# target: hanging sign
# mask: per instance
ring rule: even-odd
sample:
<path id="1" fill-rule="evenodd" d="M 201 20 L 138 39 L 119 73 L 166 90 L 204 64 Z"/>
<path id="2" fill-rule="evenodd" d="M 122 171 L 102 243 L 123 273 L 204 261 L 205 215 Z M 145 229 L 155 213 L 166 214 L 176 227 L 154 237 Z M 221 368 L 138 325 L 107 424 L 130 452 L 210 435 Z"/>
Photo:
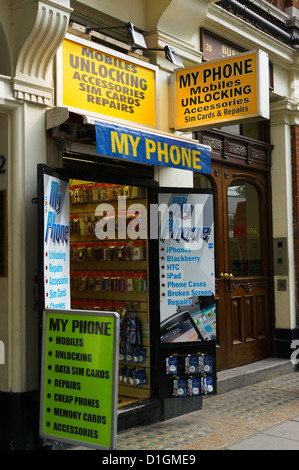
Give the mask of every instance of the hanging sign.
<path id="1" fill-rule="evenodd" d="M 196 193 L 178 192 L 159 192 L 159 208 L 161 215 L 159 226 L 159 257 L 160 279 L 160 338 L 162 343 L 194 342 L 201 341 L 212 341 L 216 339 L 215 277 L 214 272 L 214 233 L 213 210 L 213 193 L 196 191 Z"/>
<path id="2" fill-rule="evenodd" d="M 119 119 L 154 127 L 156 126 L 156 102 L 157 98 L 156 81 L 157 67 L 93 43 L 91 48 L 90 41 L 67 35 L 58 53 L 58 104 L 80 113 L 96 116 L 101 115 L 108 118 Z"/>
<path id="3" fill-rule="evenodd" d="M 45 173 L 43 174 L 43 182 L 44 192 L 43 196 L 44 226 L 43 246 L 44 266 L 44 304 L 46 309 L 70 309 L 70 287 L 69 276 L 70 268 L 69 251 L 70 247 L 69 242 L 69 184 L 65 181 Z"/>
<path id="4" fill-rule="evenodd" d="M 171 80 L 172 96 L 171 128 L 189 131 L 228 125 L 232 123 L 239 123 L 250 120 L 269 119 L 269 67 L 268 56 L 264 51 L 258 50 L 239 54 L 233 57 L 220 60 L 204 62 L 195 67 L 182 70 L 176 70 Z"/>
<path id="5" fill-rule="evenodd" d="M 78 311 L 74 310 L 64 311 L 44 311 L 43 322 L 43 334 L 40 433 L 42 437 L 76 445 L 80 444 L 86 446 L 97 448 L 116 449 L 117 422 L 118 362 L 119 316 L 113 312 Z"/>
<path id="6" fill-rule="evenodd" d="M 177 168 L 194 171 L 207 174 L 211 173 L 211 166 L 210 147 L 200 144 L 195 141 L 169 136 L 165 134 L 154 133 L 135 128 L 130 128 L 106 122 L 95 121 L 97 153 L 103 155 L 130 160 L 135 162 Z"/>

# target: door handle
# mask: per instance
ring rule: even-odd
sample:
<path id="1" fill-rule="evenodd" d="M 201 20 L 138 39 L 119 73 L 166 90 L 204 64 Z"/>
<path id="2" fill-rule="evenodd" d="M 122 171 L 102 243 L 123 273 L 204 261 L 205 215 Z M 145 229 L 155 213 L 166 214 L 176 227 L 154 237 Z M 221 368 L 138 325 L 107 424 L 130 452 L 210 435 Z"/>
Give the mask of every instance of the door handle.
<path id="1" fill-rule="evenodd" d="M 233 278 L 233 274 L 231 273 L 225 273 L 221 272 L 220 274 L 220 278 L 222 279 L 229 280 Z"/>

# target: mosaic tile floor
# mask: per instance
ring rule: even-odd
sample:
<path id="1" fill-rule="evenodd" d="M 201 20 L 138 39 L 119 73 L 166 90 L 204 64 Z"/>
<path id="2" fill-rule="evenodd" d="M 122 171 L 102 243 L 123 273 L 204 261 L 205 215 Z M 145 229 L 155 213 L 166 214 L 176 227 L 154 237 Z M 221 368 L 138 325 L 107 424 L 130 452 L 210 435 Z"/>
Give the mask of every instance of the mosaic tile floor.
<path id="1" fill-rule="evenodd" d="M 263 430 L 299 415 L 299 373 L 294 373 L 218 395 L 204 397 L 202 409 L 174 419 L 127 431 L 118 434 L 118 442 L 117 449 L 122 450 L 191 450 L 200 449 L 198 450 L 220 449 L 246 437 L 253 435 L 258 431 Z"/>

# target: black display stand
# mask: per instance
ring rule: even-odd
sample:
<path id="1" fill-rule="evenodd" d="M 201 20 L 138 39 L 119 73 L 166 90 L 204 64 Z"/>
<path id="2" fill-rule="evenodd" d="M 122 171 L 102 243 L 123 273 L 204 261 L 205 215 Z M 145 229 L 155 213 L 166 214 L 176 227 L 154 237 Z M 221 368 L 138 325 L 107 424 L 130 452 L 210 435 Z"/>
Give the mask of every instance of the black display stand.
<path id="1" fill-rule="evenodd" d="M 160 387 L 160 397 L 167 398 L 177 398 L 192 397 L 202 395 L 213 394 L 217 393 L 216 374 L 216 348 L 214 342 L 204 343 L 187 343 L 174 346 L 161 346 L 160 351 L 160 375 L 159 379 Z M 178 380 L 186 381 L 186 389 L 179 388 Z M 191 389 L 191 379 L 199 379 L 193 383 L 195 391 Z M 187 361 L 193 359 L 192 364 L 188 371 Z M 195 369 L 193 364 L 198 362 L 198 369 Z M 197 384 L 199 380 L 200 386 L 197 394 Z M 188 389 L 188 381 L 190 382 Z"/>
<path id="2" fill-rule="evenodd" d="M 195 344 L 186 343 L 166 346 L 161 344 L 160 351 L 159 388 L 159 396 L 163 404 L 163 419 L 167 420 L 183 414 L 202 409 L 202 397 L 208 395 L 217 393 L 216 366 L 216 347 L 215 342 L 203 343 L 200 342 Z M 192 364 L 196 363 L 198 358 L 198 363 L 202 362 L 206 359 L 210 358 L 210 370 L 206 365 L 206 370 L 201 370 L 199 365 L 199 370 L 186 372 L 186 362 L 192 358 L 193 360 Z M 177 367 L 176 370 L 170 371 L 171 364 L 173 368 Z"/>

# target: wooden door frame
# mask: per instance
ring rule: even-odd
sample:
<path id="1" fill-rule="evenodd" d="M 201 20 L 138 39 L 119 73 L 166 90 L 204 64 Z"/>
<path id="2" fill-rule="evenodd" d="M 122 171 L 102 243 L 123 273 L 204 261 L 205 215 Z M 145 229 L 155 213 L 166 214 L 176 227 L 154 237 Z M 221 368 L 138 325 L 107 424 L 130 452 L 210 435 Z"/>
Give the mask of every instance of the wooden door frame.
<path id="1" fill-rule="evenodd" d="M 237 276 L 230 280 L 224 282 L 228 291 L 226 295 L 226 322 L 228 339 L 227 344 L 227 365 L 229 368 L 258 360 L 265 357 L 269 357 L 270 353 L 271 332 L 269 327 L 270 319 L 269 298 L 270 294 L 269 283 L 269 252 L 263 248 L 267 245 L 269 227 L 267 221 L 264 216 L 268 212 L 267 199 L 267 192 L 265 184 L 264 174 L 260 171 L 256 172 L 249 169 L 243 169 L 241 173 L 232 171 L 230 166 L 228 173 L 227 178 L 223 183 L 223 197 L 225 194 L 224 212 L 225 216 L 229 208 L 225 206 L 228 202 L 228 188 L 234 183 L 245 182 L 255 188 L 258 194 L 260 234 L 262 262 L 261 271 L 258 275 L 244 275 Z M 233 325 L 239 325 L 237 336 L 241 340 L 234 344 L 233 331 Z M 224 226 L 224 238 L 227 245 L 229 240 L 225 239 L 228 233 L 228 227 Z M 229 265 L 229 261 L 226 260 L 225 271 L 230 271 Z M 234 309 L 237 316 L 233 323 L 233 316 Z M 246 316 L 246 307 L 250 306 L 250 314 L 248 310 Z M 267 316 L 263 317 L 263 312 L 267 312 Z"/>
<path id="2" fill-rule="evenodd" d="M 196 138 L 200 143 L 211 146 L 211 159 L 213 163 L 236 168 L 236 173 L 242 174 L 242 171 L 260 171 L 265 179 L 266 191 L 265 197 L 267 201 L 271 202 L 271 157 L 272 145 L 242 136 L 228 133 L 220 130 L 209 130 L 195 133 Z M 268 228 L 268 235 L 269 239 L 266 245 L 268 249 L 267 258 L 268 258 L 269 300 L 270 342 L 270 354 L 273 354 L 274 346 L 275 311 L 274 294 L 273 248 L 272 243 L 273 236 L 272 229 L 272 203 L 267 205 L 267 219 L 266 224 Z M 210 179 L 214 192 L 214 199 L 215 221 L 220 209 L 217 191 L 214 180 L 216 175 L 212 174 Z M 218 361 L 217 368 L 219 370 L 226 368 L 226 365 Z M 220 341 L 223 341 L 223 333 L 219 331 Z M 217 250 L 221 249 L 215 247 L 215 259 L 217 256 Z"/>

